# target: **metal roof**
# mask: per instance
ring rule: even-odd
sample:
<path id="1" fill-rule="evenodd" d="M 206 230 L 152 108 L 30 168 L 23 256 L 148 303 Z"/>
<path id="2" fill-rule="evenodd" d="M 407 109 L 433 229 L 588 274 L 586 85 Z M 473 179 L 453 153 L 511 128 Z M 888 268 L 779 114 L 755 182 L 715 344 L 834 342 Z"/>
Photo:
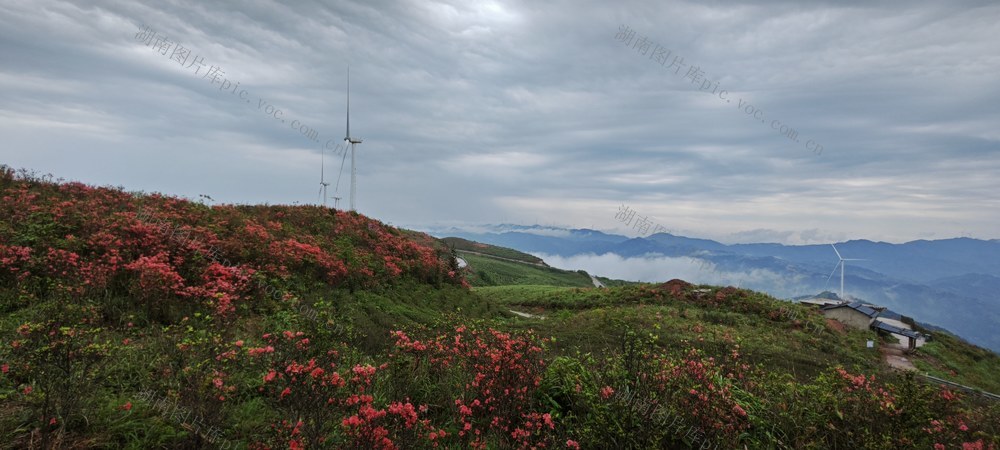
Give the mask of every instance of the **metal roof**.
<path id="1" fill-rule="evenodd" d="M 820 309 L 825 310 L 830 310 L 838 308 L 845 307 L 851 308 L 869 317 L 875 318 L 880 313 L 874 309 L 859 302 L 853 302 L 851 303 L 843 303 L 835 305 L 827 306 Z"/>
<path id="2" fill-rule="evenodd" d="M 878 320 L 872 323 L 872 328 L 878 330 L 885 331 L 890 333 L 902 335 L 910 338 L 917 339 L 923 335 L 915 331 L 908 329 L 901 328 L 897 326 L 891 325 Z"/>

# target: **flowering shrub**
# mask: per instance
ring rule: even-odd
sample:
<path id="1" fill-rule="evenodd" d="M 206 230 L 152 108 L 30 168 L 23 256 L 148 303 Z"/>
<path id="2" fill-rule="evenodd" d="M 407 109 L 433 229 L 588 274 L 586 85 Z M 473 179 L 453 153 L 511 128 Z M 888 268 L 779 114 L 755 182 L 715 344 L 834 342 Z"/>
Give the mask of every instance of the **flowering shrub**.
<path id="1" fill-rule="evenodd" d="M 32 249 L 28 247 L 16 246 L 7 246 L 0 243 L 0 286 L 22 281 L 31 276 L 30 265 Z"/>
<path id="2" fill-rule="evenodd" d="M 455 396 L 450 413 L 451 420 L 457 427 L 456 439 L 464 445 L 485 448 L 489 436 L 495 436 L 507 445 L 526 448 L 553 444 L 555 424 L 550 414 L 533 410 L 535 392 L 540 384 L 545 365 L 540 344 L 533 335 L 517 336 L 491 329 L 482 331 L 459 325 L 453 333 L 441 335 L 426 342 L 412 339 L 404 331 L 394 331 L 396 352 L 392 355 L 394 368 L 400 372 L 394 380 L 420 373 L 427 377 L 426 383 L 443 384 Z M 399 381 L 399 386 L 406 386 L 406 381 Z"/>
<path id="3" fill-rule="evenodd" d="M 22 323 L 17 329 L 15 338 L 4 345 L 9 345 L 9 351 L 0 351 L 3 362 L 0 377 L 14 384 L 20 393 L 20 398 L 30 409 L 32 423 L 40 427 L 43 443 L 48 443 L 53 431 L 65 427 L 67 423 L 80 421 L 87 406 L 87 399 L 78 394 L 94 387 L 94 375 L 109 353 L 109 346 L 102 328 L 91 325 L 97 321 L 97 312 L 95 308 L 75 305 L 57 305 L 48 311 L 53 319 L 43 321 Z"/>
<path id="4" fill-rule="evenodd" d="M 973 445 L 980 436 L 989 435 L 980 432 L 983 426 L 996 420 L 996 411 L 973 420 L 958 394 L 931 386 L 916 379 L 912 374 L 894 377 L 889 380 L 870 375 L 855 373 L 841 367 L 835 367 L 817 377 L 814 384 L 807 386 L 793 386 L 786 399 L 775 399 L 781 411 L 772 421 L 783 424 L 786 432 L 793 436 L 797 446 L 819 446 L 832 448 L 933 448 L 938 445 L 948 448 L 963 448 L 965 444 Z"/>
<path id="5" fill-rule="evenodd" d="M 448 436 L 448 432 L 434 428 L 428 419 L 419 420 L 417 411 L 413 404 L 407 401 L 405 402 L 393 402 L 387 408 L 377 409 L 371 406 L 370 402 L 363 402 L 358 409 L 358 413 L 343 420 L 342 425 L 346 433 L 350 437 L 349 448 L 368 448 L 388 450 L 411 448 L 418 446 L 436 448 L 441 440 Z M 371 399 L 369 395 L 365 400 Z"/>
<path id="6" fill-rule="evenodd" d="M 257 448 L 724 448 L 997 448 L 1000 409 L 905 377 L 813 365 L 809 374 L 764 373 L 743 363 L 740 332 L 744 321 L 732 311 L 756 315 L 745 323 L 791 322 L 778 303 L 759 294 L 729 288 L 702 290 L 677 279 L 660 286 L 630 286 L 574 297 L 569 313 L 600 305 L 577 316 L 556 313 L 543 326 L 559 338 L 556 355 L 548 354 L 546 341 L 529 332 L 509 333 L 503 318 L 491 323 L 493 327 L 441 325 L 439 313 L 456 314 L 459 325 L 471 315 L 492 318 L 498 306 L 458 289 L 437 289 L 443 285 L 467 285 L 442 244 L 427 235 L 393 228 L 355 213 L 310 206 L 206 206 L 160 195 L 143 195 L 19 175 L 0 165 L 0 307 L 5 308 L 7 329 L 0 329 L 0 440 L 12 447 L 203 448 L 221 433 Z M 141 384 L 197 416 L 201 431 L 171 414 L 151 414 L 149 402 L 125 397 L 123 390 Z M 602 337 L 617 337 L 619 318 L 642 327 L 619 344 L 595 344 Z M 586 317 L 589 325 L 608 320 L 605 336 L 584 335 L 568 317 Z M 330 333 L 330 324 L 347 324 L 352 333 Z M 871 371 L 868 358 L 842 352 Z M 622 315 L 614 301 L 637 307 Z M 752 356 L 765 362 L 773 348 Z M 392 335 L 373 332 L 392 326 Z"/>
<path id="7" fill-rule="evenodd" d="M 140 298 L 153 319 L 169 320 L 179 304 L 188 310 L 207 303 L 213 313 L 230 318 L 241 301 L 256 301 L 263 290 L 248 281 L 258 271 L 262 280 L 283 279 L 289 287 L 303 287 L 317 280 L 328 285 L 375 286 L 403 277 L 462 285 L 461 277 L 448 276 L 448 258 L 433 248 L 434 240 L 425 235 L 402 233 L 358 214 L 315 207 L 235 207 L 226 205 L 209 208 L 187 201 L 157 195 L 139 196 L 116 189 L 94 188 L 77 183 L 55 184 L 46 178 L 1 168 L 4 182 L 0 197 L 0 214 L 9 226 L 0 228 L 0 287 L 43 298 L 54 292 L 76 296 L 109 294 Z"/>
<path id="8" fill-rule="evenodd" d="M 269 254 L 279 265 L 271 267 L 280 275 L 289 276 L 291 271 L 299 270 L 304 271 L 313 271 L 321 278 L 333 283 L 341 279 L 347 272 L 346 266 L 340 261 L 329 255 L 316 245 L 302 243 L 292 238 L 280 241 L 272 242 L 269 248 Z"/>
<path id="9" fill-rule="evenodd" d="M 421 447 L 437 447 L 438 442 L 449 434 L 433 426 L 429 420 L 420 418 L 420 411 L 427 411 L 427 405 L 416 406 L 407 399 L 389 402 L 383 407 L 378 407 L 372 394 L 384 365 L 377 367 L 366 364 L 344 365 L 338 350 L 320 351 L 312 347 L 310 340 L 301 332 L 286 331 L 279 334 L 265 334 L 262 339 L 269 345 L 245 349 L 253 365 L 263 368 L 261 391 L 288 419 L 283 419 L 280 424 L 273 424 L 274 444 L 294 448 L 313 448 L 336 444 L 341 447 L 389 449 Z"/>
<path id="10" fill-rule="evenodd" d="M 234 302 L 242 298 L 251 288 L 251 277 L 256 272 L 253 268 L 244 265 L 233 267 L 227 267 L 213 261 L 204 271 L 202 275 L 203 285 L 189 288 L 189 292 L 194 296 L 204 298 L 214 302 L 216 313 L 220 316 L 224 316 L 235 311 Z"/>
<path id="11" fill-rule="evenodd" d="M 738 347 L 731 352 L 731 358 L 724 365 L 712 357 L 705 357 L 700 350 L 690 348 L 684 357 L 679 359 L 667 358 L 660 359 L 661 368 L 653 377 L 662 396 L 678 406 L 682 415 L 687 418 L 689 423 L 700 428 L 710 436 L 719 441 L 735 443 L 740 433 L 749 427 L 746 410 L 735 399 L 734 392 L 741 384 L 747 387 L 746 373 L 750 367 L 740 362 Z"/>
<path id="12" fill-rule="evenodd" d="M 862 412 L 858 409 L 863 409 L 872 412 L 876 411 L 887 416 L 894 416 L 903 413 L 896 405 L 896 400 L 890 390 L 877 384 L 874 375 L 866 376 L 862 374 L 853 375 L 841 367 L 836 367 L 835 371 L 838 377 L 834 383 L 835 386 L 841 387 L 844 394 L 840 397 L 845 403 L 859 406 L 850 412 Z"/>

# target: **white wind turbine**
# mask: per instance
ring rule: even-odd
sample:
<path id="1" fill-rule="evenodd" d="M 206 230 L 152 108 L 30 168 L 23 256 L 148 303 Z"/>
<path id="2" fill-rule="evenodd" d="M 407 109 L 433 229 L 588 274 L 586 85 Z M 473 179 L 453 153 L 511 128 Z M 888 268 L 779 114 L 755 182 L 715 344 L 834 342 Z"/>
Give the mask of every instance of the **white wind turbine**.
<path id="1" fill-rule="evenodd" d="M 321 203 L 325 208 L 327 200 L 327 188 L 330 183 L 325 182 L 325 149 L 321 149 L 321 179 L 320 184 L 319 195 L 322 199 Z"/>
<path id="2" fill-rule="evenodd" d="M 351 137 L 350 130 L 350 109 L 349 76 L 349 65 L 348 67 L 347 92 L 347 123 L 345 141 L 351 145 L 351 187 L 349 201 L 351 211 L 356 211 L 356 174 L 355 145 L 363 142 L 362 140 Z"/>
<path id="3" fill-rule="evenodd" d="M 840 299 L 843 301 L 847 300 L 844 296 L 844 269 L 845 261 L 863 261 L 866 259 L 861 259 L 843 258 L 839 252 L 836 248 L 834 244 L 831 244 L 837 255 L 839 259 L 838 263 L 828 277 L 827 284 L 837 270 L 837 266 L 839 266 L 841 270 L 840 293 Z"/>

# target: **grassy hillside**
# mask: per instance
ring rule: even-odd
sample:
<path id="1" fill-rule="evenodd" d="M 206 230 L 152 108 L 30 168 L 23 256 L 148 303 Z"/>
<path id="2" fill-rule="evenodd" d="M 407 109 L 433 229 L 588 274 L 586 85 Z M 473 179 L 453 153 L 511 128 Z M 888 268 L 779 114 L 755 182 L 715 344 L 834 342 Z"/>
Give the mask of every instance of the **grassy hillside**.
<path id="1" fill-rule="evenodd" d="M 979 398 L 946 390 L 889 370 L 863 343 L 872 333 L 838 330 L 813 312 L 751 291 L 673 283 L 593 289 L 585 274 L 560 271 L 545 276 L 500 266 L 498 260 L 468 261 L 491 271 L 563 286 L 523 285 L 469 288 L 467 282 L 446 245 L 423 234 L 392 228 L 360 215 L 311 206 L 206 206 L 175 198 L 50 181 L 0 168 L 0 448 L 252 448 L 256 449 L 607 448 L 989 448 L 1000 444 L 1000 407 Z M 998 359 L 952 339 L 938 339 L 927 362 L 955 372 L 949 378 L 970 384 L 986 382 Z M 507 309 L 541 314 L 545 319 L 514 316 Z"/>
<path id="2" fill-rule="evenodd" d="M 471 286 L 532 285 L 575 286 L 579 287 L 594 286 L 590 276 L 583 272 L 569 271 L 548 267 L 544 267 L 498 259 L 486 256 L 458 251 L 459 255 L 469 264 L 465 269 L 465 276 Z"/>
<path id="3" fill-rule="evenodd" d="M 1000 395 L 1000 359 L 995 354 L 988 350 L 970 345 L 950 334 L 942 332 L 935 332 L 933 340 L 920 347 L 918 352 L 910 358 L 918 369 L 931 375 L 981 389 L 996 394 Z"/>
<path id="4" fill-rule="evenodd" d="M 762 293 L 711 286 L 694 286 L 689 289 L 703 291 L 674 302 L 663 302 L 656 294 L 660 287 L 646 284 L 612 289 L 574 288 L 550 286 L 516 286 L 476 287 L 474 291 L 485 300 L 517 310 L 547 317 L 547 321 L 522 321 L 543 334 L 558 336 L 565 332 L 569 342 L 578 343 L 607 338 L 601 328 L 589 320 L 595 313 L 604 316 L 624 315 L 643 320 L 643 327 L 670 331 L 657 339 L 664 348 L 676 346 L 683 342 L 725 333 L 741 336 L 748 350 L 746 356 L 765 364 L 769 367 L 808 377 L 831 365 L 853 364 L 868 370 L 878 369 L 882 364 L 878 352 L 866 348 L 867 339 L 889 343 L 872 331 L 830 328 L 815 308 L 778 300 Z M 935 339 L 908 357 L 922 372 L 994 393 L 1000 392 L 1000 358 L 987 350 L 973 346 L 945 332 L 937 332 Z M 715 304 L 702 301 L 721 294 L 728 298 L 731 294 L 740 297 L 738 306 L 722 308 Z M 700 324 L 702 331 L 695 335 L 690 332 L 691 324 Z M 605 323 L 612 331 L 615 326 Z M 776 341 L 775 334 L 783 336 Z"/>
<path id="5" fill-rule="evenodd" d="M 815 310 L 776 300 L 766 295 L 750 291 L 712 287 L 702 294 L 670 296 L 658 287 L 648 285 L 613 289 L 586 289 L 539 286 L 488 287 L 475 289 L 483 298 L 522 311 L 545 315 L 548 320 L 522 323 L 547 336 L 554 336 L 576 349 L 584 351 L 599 351 L 603 343 L 620 339 L 624 322 L 635 328 L 655 331 L 654 345 L 665 348 L 681 348 L 688 342 L 699 341 L 701 346 L 723 349 L 738 341 L 743 348 L 744 360 L 767 364 L 769 369 L 795 374 L 804 382 L 831 365 L 854 365 L 869 371 L 880 365 L 878 353 L 865 348 L 865 339 L 876 339 L 875 333 L 858 331 L 838 332 L 827 328 L 824 319 Z M 711 300 L 721 294 L 727 304 L 721 305 Z M 785 337 L 775 341 L 775 333 L 779 333 Z"/>
<path id="6" fill-rule="evenodd" d="M 454 250 L 459 251 L 472 252 L 487 255 L 539 265 L 545 265 L 544 261 L 540 258 L 513 249 L 486 244 L 455 237 L 447 237 L 440 240 Z"/>
<path id="7" fill-rule="evenodd" d="M 464 276 L 471 286 L 539 285 L 579 287 L 592 287 L 593 283 L 589 275 L 584 271 L 573 271 L 551 268 L 541 259 L 512 249 L 474 242 L 459 238 L 450 237 L 441 239 L 455 254 L 468 262 L 469 266 L 464 271 Z M 611 279 L 604 277 L 597 277 L 606 287 L 634 285 L 639 283 Z"/>

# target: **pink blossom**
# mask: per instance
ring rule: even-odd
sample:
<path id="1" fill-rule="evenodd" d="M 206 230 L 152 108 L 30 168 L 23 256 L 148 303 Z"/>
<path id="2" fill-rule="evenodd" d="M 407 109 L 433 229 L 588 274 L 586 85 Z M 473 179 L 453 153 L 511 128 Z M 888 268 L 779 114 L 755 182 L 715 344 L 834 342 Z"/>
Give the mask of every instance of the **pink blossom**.
<path id="1" fill-rule="evenodd" d="M 604 386 L 606 387 L 601 388 L 600 393 L 601 398 L 606 399 L 610 397 L 614 394 L 615 390 L 612 387 L 608 386 Z"/>

